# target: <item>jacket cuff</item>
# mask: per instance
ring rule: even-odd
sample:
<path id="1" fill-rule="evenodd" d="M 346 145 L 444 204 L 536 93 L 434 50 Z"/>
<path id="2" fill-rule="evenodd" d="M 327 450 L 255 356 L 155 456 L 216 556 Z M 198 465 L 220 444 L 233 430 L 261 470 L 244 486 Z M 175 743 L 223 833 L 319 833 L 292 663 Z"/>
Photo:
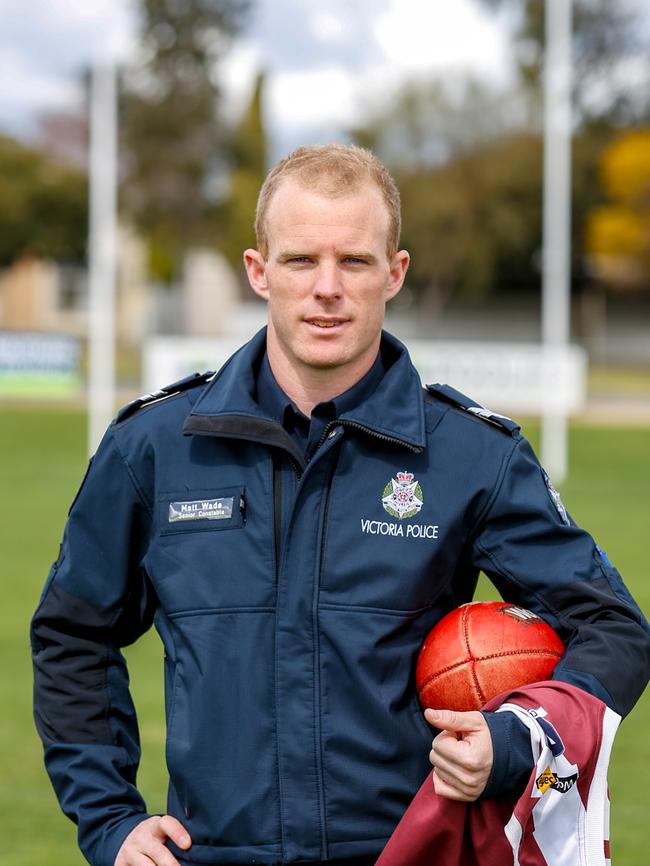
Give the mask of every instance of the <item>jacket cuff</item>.
<path id="1" fill-rule="evenodd" d="M 102 855 L 96 866 L 114 866 L 119 850 L 128 835 L 137 825 L 152 816 L 143 812 L 130 815 L 111 827 L 105 831 L 104 836 L 103 843 L 101 847 Z"/>
<path id="2" fill-rule="evenodd" d="M 529 730 L 512 712 L 483 712 L 492 739 L 493 753 L 493 765 L 487 784 L 482 794 L 481 799 L 509 794 L 521 795 L 529 779 L 534 765 Z"/>

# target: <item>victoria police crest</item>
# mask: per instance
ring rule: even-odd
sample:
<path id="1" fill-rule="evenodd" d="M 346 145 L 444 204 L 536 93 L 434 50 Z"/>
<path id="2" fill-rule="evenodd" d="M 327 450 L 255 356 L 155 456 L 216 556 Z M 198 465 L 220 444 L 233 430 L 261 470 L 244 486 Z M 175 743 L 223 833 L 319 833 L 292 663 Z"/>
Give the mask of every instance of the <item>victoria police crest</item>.
<path id="1" fill-rule="evenodd" d="M 401 520 L 412 517 L 418 514 L 423 505 L 423 494 L 421 486 L 412 473 L 404 472 L 396 472 L 396 478 L 392 478 L 384 489 L 382 497 L 382 504 L 385 511 L 392 516 Z"/>

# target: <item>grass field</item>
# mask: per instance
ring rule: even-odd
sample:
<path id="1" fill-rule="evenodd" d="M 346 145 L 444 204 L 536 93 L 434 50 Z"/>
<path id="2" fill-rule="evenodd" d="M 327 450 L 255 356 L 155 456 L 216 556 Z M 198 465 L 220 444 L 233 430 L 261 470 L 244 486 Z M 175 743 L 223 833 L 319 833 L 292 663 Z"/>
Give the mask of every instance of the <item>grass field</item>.
<path id="1" fill-rule="evenodd" d="M 77 411 L 0 408 L 0 477 L 3 481 L 0 502 L 0 548 L 2 552 L 2 603 L 0 611 L 1 706 L 0 721 L 0 861 L 6 866 L 81 866 L 85 861 L 76 849 L 74 826 L 60 813 L 42 765 L 41 747 L 31 719 L 31 664 L 29 658 L 28 625 L 51 561 L 56 557 L 65 513 L 85 468 L 85 418 Z M 620 569 L 646 614 L 650 611 L 650 582 L 647 578 L 648 543 L 650 536 L 650 429 L 576 427 L 571 430 L 571 475 L 562 489 L 564 501 L 577 522 L 587 526 Z M 612 846 L 614 866 L 641 866 L 647 862 L 648 772 L 650 765 L 650 702 L 647 692 L 629 719 L 624 722 L 616 741 L 610 775 L 612 798 Z M 135 698 L 139 711 L 143 748 L 140 784 L 151 810 L 164 810 L 165 791 L 162 707 L 162 654 L 156 637 L 151 633 L 128 652 Z M 494 597 L 488 584 L 481 584 L 481 598 Z M 537 434 L 533 427 L 527 431 L 534 442 Z"/>

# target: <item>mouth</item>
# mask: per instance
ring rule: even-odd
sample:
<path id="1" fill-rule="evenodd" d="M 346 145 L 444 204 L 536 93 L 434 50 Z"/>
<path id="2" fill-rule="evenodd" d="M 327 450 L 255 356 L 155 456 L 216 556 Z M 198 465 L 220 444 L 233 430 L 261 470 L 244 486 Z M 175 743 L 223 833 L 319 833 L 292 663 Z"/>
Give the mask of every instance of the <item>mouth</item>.
<path id="1" fill-rule="evenodd" d="M 310 317 L 305 320 L 307 324 L 320 330 L 332 330 L 345 324 L 347 320 L 345 319 L 334 317 Z"/>

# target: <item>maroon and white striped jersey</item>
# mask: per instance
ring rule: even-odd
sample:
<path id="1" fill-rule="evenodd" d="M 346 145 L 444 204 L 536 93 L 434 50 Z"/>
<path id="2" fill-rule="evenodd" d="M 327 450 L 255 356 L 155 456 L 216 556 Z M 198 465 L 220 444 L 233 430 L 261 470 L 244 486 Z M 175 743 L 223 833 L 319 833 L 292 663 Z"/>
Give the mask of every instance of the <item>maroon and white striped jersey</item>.
<path id="1" fill-rule="evenodd" d="M 535 684 L 499 696 L 488 703 L 484 709 L 514 713 L 529 729 L 535 766 L 525 790 L 520 797 L 499 797 L 468 804 L 445 799 L 435 793 L 430 775 L 422 785 L 377 861 L 376 866 L 552 866 L 609 866 L 609 795 L 607 785 L 607 770 L 612 744 L 621 717 L 596 698 L 570 684 L 555 681 Z"/>

